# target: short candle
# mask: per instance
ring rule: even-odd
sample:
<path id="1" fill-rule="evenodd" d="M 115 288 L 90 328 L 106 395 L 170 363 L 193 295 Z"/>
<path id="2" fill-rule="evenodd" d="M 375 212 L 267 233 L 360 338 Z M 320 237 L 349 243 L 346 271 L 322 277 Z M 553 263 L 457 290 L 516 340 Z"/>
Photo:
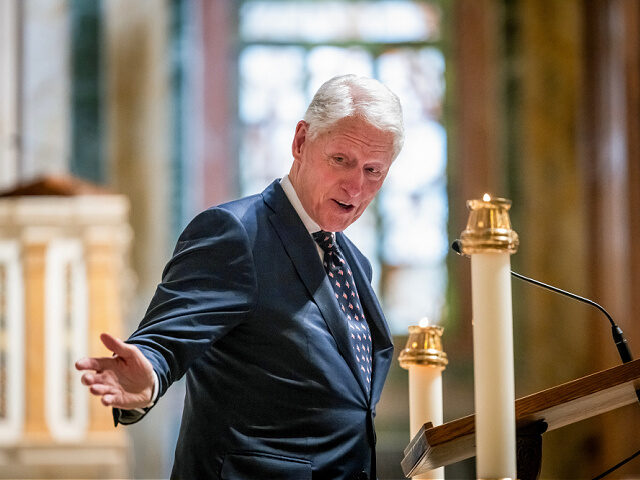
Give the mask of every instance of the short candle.
<path id="1" fill-rule="evenodd" d="M 422 319 L 418 326 L 410 326 L 406 348 L 400 353 L 399 358 L 400 365 L 409 371 L 410 438 L 414 437 L 426 422 L 430 422 L 435 426 L 442 424 L 443 418 L 442 372 L 448 362 L 446 355 L 442 350 L 441 339 L 443 328 L 438 326 L 429 326 L 427 319 Z M 444 468 L 438 468 L 413 477 L 421 479 L 444 479 Z"/>

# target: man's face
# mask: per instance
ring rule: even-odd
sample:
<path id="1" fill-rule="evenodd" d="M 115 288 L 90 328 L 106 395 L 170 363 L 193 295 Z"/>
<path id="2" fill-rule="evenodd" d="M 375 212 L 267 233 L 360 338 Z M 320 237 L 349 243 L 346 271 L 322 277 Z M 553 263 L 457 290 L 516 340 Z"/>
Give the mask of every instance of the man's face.
<path id="1" fill-rule="evenodd" d="M 292 148 L 294 160 L 289 176 L 305 210 L 322 229 L 328 231 L 342 231 L 359 218 L 381 187 L 393 160 L 393 134 L 379 130 L 359 118 L 346 118 L 339 121 L 327 131 L 321 133 L 313 140 L 307 138 L 308 126 L 303 120 L 297 125 Z"/>

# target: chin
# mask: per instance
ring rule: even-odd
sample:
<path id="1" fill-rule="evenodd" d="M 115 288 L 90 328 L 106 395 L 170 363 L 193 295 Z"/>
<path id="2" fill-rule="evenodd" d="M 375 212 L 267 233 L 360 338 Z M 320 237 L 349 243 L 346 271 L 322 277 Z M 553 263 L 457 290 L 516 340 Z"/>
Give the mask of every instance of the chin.
<path id="1" fill-rule="evenodd" d="M 340 232 L 348 228 L 360 215 L 353 217 L 353 212 L 336 212 L 332 213 L 329 213 L 324 217 L 325 221 L 317 222 L 323 230 L 333 232 Z"/>
<path id="2" fill-rule="evenodd" d="M 349 223 L 342 222 L 340 223 L 333 223 L 328 225 L 329 228 L 323 230 L 334 232 L 341 232 L 343 231 L 350 226 L 353 222 L 347 222 Z"/>

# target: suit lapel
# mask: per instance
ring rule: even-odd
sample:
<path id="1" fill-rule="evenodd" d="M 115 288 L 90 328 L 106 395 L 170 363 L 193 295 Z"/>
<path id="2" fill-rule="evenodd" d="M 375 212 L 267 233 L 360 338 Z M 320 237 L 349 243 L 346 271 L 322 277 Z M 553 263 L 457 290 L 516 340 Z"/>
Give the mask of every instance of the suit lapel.
<path id="1" fill-rule="evenodd" d="M 262 194 L 265 201 L 274 212 L 269 218 L 303 283 L 317 305 L 337 345 L 339 351 L 348 364 L 365 394 L 366 387 L 360 374 L 349 338 L 348 326 L 339 310 L 333 289 L 321 263 L 315 243 L 287 198 L 277 180 L 268 187 Z"/>

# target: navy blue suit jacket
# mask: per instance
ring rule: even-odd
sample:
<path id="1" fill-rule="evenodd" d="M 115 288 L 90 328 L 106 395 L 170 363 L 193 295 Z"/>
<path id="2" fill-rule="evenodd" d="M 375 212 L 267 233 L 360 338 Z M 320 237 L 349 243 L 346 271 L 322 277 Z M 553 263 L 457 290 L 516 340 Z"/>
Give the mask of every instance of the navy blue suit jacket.
<path id="1" fill-rule="evenodd" d="M 342 233 L 336 237 L 353 272 L 373 338 L 373 371 L 371 395 L 367 394 L 349 342 L 347 323 L 343 320 L 314 243 L 277 180 L 261 193 L 207 210 L 197 216 L 182 233 L 143 321 L 127 342 L 137 345 L 151 362 L 158 376 L 160 397 L 174 381 L 186 374 L 186 399 L 172 477 L 188 479 L 351 479 L 363 471 L 375 478 L 375 436 L 373 418 L 390 363 L 393 349 L 390 333 L 371 285 L 371 264 Z M 132 423 L 142 417 L 130 411 L 115 412 L 121 423 Z"/>

